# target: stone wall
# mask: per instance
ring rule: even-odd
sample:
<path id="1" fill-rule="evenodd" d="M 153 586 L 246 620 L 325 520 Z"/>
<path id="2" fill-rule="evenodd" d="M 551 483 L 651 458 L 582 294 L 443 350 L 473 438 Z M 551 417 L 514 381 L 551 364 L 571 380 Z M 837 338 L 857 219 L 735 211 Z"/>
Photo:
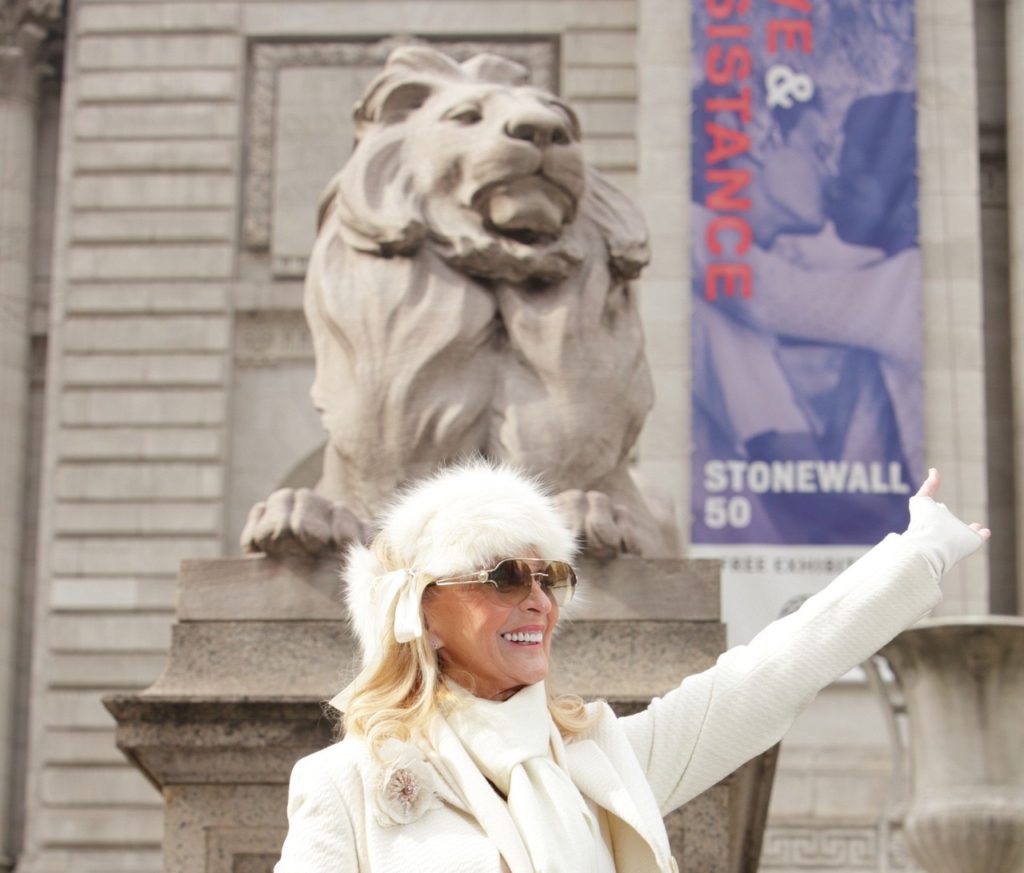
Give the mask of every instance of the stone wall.
<path id="1" fill-rule="evenodd" d="M 684 541 L 688 538 L 689 470 L 688 435 L 690 431 L 689 398 L 689 295 L 681 290 L 689 287 L 688 246 L 690 87 L 689 75 L 690 5 L 670 0 L 639 0 L 637 5 L 638 49 L 635 60 L 639 88 L 637 93 L 638 195 L 651 235 L 651 263 L 642 275 L 639 298 L 657 401 L 640 438 L 638 450 L 641 474 L 665 489 L 675 502 Z"/>
<path id="2" fill-rule="evenodd" d="M 922 0 L 918 4 L 919 102 L 918 126 L 923 294 L 925 421 L 926 453 L 930 464 L 943 470 L 943 498 L 967 518 L 988 518 L 985 385 L 979 193 L 978 139 L 973 3 L 968 0 Z M 987 553 L 957 569 L 944 581 L 945 601 L 939 609 L 944 614 L 987 613 L 989 601 Z"/>
<path id="3" fill-rule="evenodd" d="M 688 204 L 689 12 L 676 0 L 164 0 L 81 0 L 70 7 L 60 142 L 41 491 L 42 500 L 27 798 L 24 873 L 58 870 L 146 873 L 160 869 L 161 799 L 113 746 L 113 724 L 99 697 L 149 686 L 161 670 L 169 638 L 179 560 L 232 554 L 246 507 L 273 487 L 310 481 L 322 436 L 307 396 L 312 366 L 301 318 L 301 269 L 313 226 L 315 195 L 346 154 L 348 103 L 396 30 L 444 45 L 469 42 L 516 54 L 575 104 L 582 118 L 589 158 L 639 199 L 652 229 L 653 261 L 641 284 L 641 302 L 658 401 L 639 445 L 639 468 L 675 497 L 685 531 L 688 481 Z M 1007 409 L 985 407 L 985 343 L 1000 342 L 999 329 L 983 331 L 974 14 L 969 0 L 919 0 L 921 173 L 928 455 L 945 473 L 944 497 L 969 517 L 989 517 L 989 428 Z M 773 871 L 870 870 L 878 858 L 876 822 L 885 801 L 889 753 L 873 702 L 859 684 L 826 691 L 785 744 L 762 867 Z M 945 612 L 986 611 L 990 595 L 984 558 L 948 583 Z M 1002 4 L 978 4 L 979 34 L 992 32 Z M 982 84 L 991 89 L 995 62 L 987 56 Z M 998 94 L 983 89 L 982 107 L 998 104 Z M 866 724 L 854 737 L 839 728 Z"/>
<path id="4" fill-rule="evenodd" d="M 986 407 L 989 507 L 995 536 L 989 548 L 992 612 L 1012 613 L 1024 606 L 1024 599 L 1017 590 L 1017 521 L 1014 504 L 1014 435 L 1009 326 L 1011 322 L 1009 232 L 1009 205 L 1007 162 L 1006 4 L 1001 0 L 977 0 L 974 5 L 978 103 L 982 258 L 984 297 L 984 360 L 986 372 Z"/>
<path id="5" fill-rule="evenodd" d="M 159 796 L 113 747 L 113 723 L 99 702 L 103 692 L 144 688 L 158 676 L 167 649 L 178 561 L 231 553 L 250 499 L 297 475 L 321 437 L 307 394 L 312 372 L 299 325 L 303 253 L 312 237 L 317 193 L 347 154 L 350 100 L 387 51 L 375 45 L 397 30 L 443 44 L 455 40 L 501 48 L 522 59 L 575 103 L 587 132 L 588 157 L 626 189 L 636 189 L 636 7 L 632 2 L 206 2 L 82 2 L 72 6 L 64 88 L 43 492 L 44 500 L 28 786 L 25 870 L 158 870 L 162 825 Z"/>

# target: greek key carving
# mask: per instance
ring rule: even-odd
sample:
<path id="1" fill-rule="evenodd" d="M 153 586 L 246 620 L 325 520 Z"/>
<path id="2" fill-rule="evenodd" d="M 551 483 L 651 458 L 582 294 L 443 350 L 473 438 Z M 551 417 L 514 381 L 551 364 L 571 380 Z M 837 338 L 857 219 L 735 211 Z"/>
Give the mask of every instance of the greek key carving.
<path id="1" fill-rule="evenodd" d="M 770 826 L 765 833 L 760 869 L 765 870 L 802 868 L 848 870 L 878 870 L 880 849 L 878 829 L 874 827 L 858 827 Z M 888 850 L 888 866 L 890 870 L 911 872 L 919 869 L 909 857 L 901 834 L 896 832 L 891 835 Z"/>

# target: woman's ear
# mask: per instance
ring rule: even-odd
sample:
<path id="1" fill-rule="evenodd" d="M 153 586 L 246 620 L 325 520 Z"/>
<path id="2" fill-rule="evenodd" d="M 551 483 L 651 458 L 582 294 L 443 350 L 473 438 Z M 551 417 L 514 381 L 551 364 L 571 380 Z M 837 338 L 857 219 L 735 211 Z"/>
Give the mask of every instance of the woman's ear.
<path id="1" fill-rule="evenodd" d="M 425 590 L 422 597 L 421 604 L 424 628 L 428 635 L 428 643 L 432 651 L 437 652 L 444 646 L 443 642 L 435 633 L 431 632 L 431 624 L 429 614 L 429 602 L 437 591 L 435 587 L 429 586 Z"/>

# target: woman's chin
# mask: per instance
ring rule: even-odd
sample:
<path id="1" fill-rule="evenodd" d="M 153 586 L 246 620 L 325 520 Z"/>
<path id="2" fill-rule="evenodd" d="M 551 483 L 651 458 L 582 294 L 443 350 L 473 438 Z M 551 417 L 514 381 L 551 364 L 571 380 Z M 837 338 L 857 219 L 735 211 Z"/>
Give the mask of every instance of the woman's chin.
<path id="1" fill-rule="evenodd" d="M 533 652 L 528 650 L 513 654 L 510 662 L 509 675 L 516 680 L 517 684 L 526 685 L 532 685 L 545 679 L 549 672 L 549 660 L 547 654 L 538 646 Z"/>

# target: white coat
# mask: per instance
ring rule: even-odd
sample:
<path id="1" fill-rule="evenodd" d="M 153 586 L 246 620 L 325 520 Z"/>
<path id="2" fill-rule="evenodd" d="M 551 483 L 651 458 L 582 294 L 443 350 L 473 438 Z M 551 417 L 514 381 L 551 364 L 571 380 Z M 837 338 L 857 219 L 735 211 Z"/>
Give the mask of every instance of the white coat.
<path id="1" fill-rule="evenodd" d="M 791 722 L 824 686 L 866 658 L 923 615 L 941 599 L 936 576 L 914 543 L 892 534 L 794 613 L 769 625 L 750 644 L 726 651 L 710 669 L 684 679 L 680 686 L 635 715 L 618 719 L 604 702 L 588 704 L 599 717 L 587 732 L 566 742 L 566 764 L 572 780 L 585 798 L 606 812 L 607 837 L 620 873 L 653 865 L 667 873 L 675 870 L 662 817 L 781 739 Z M 299 761 L 292 772 L 288 807 L 289 831 L 275 873 L 514 873 L 531 868 L 504 803 L 475 767 L 442 717 L 438 716 L 422 741 L 429 750 L 424 765 L 436 774 L 434 803 L 416 820 L 404 825 L 381 820 L 379 808 L 381 770 L 360 738 L 351 737 Z M 431 758 L 458 775 L 464 795 L 475 798 L 475 818 L 430 763 Z"/>

